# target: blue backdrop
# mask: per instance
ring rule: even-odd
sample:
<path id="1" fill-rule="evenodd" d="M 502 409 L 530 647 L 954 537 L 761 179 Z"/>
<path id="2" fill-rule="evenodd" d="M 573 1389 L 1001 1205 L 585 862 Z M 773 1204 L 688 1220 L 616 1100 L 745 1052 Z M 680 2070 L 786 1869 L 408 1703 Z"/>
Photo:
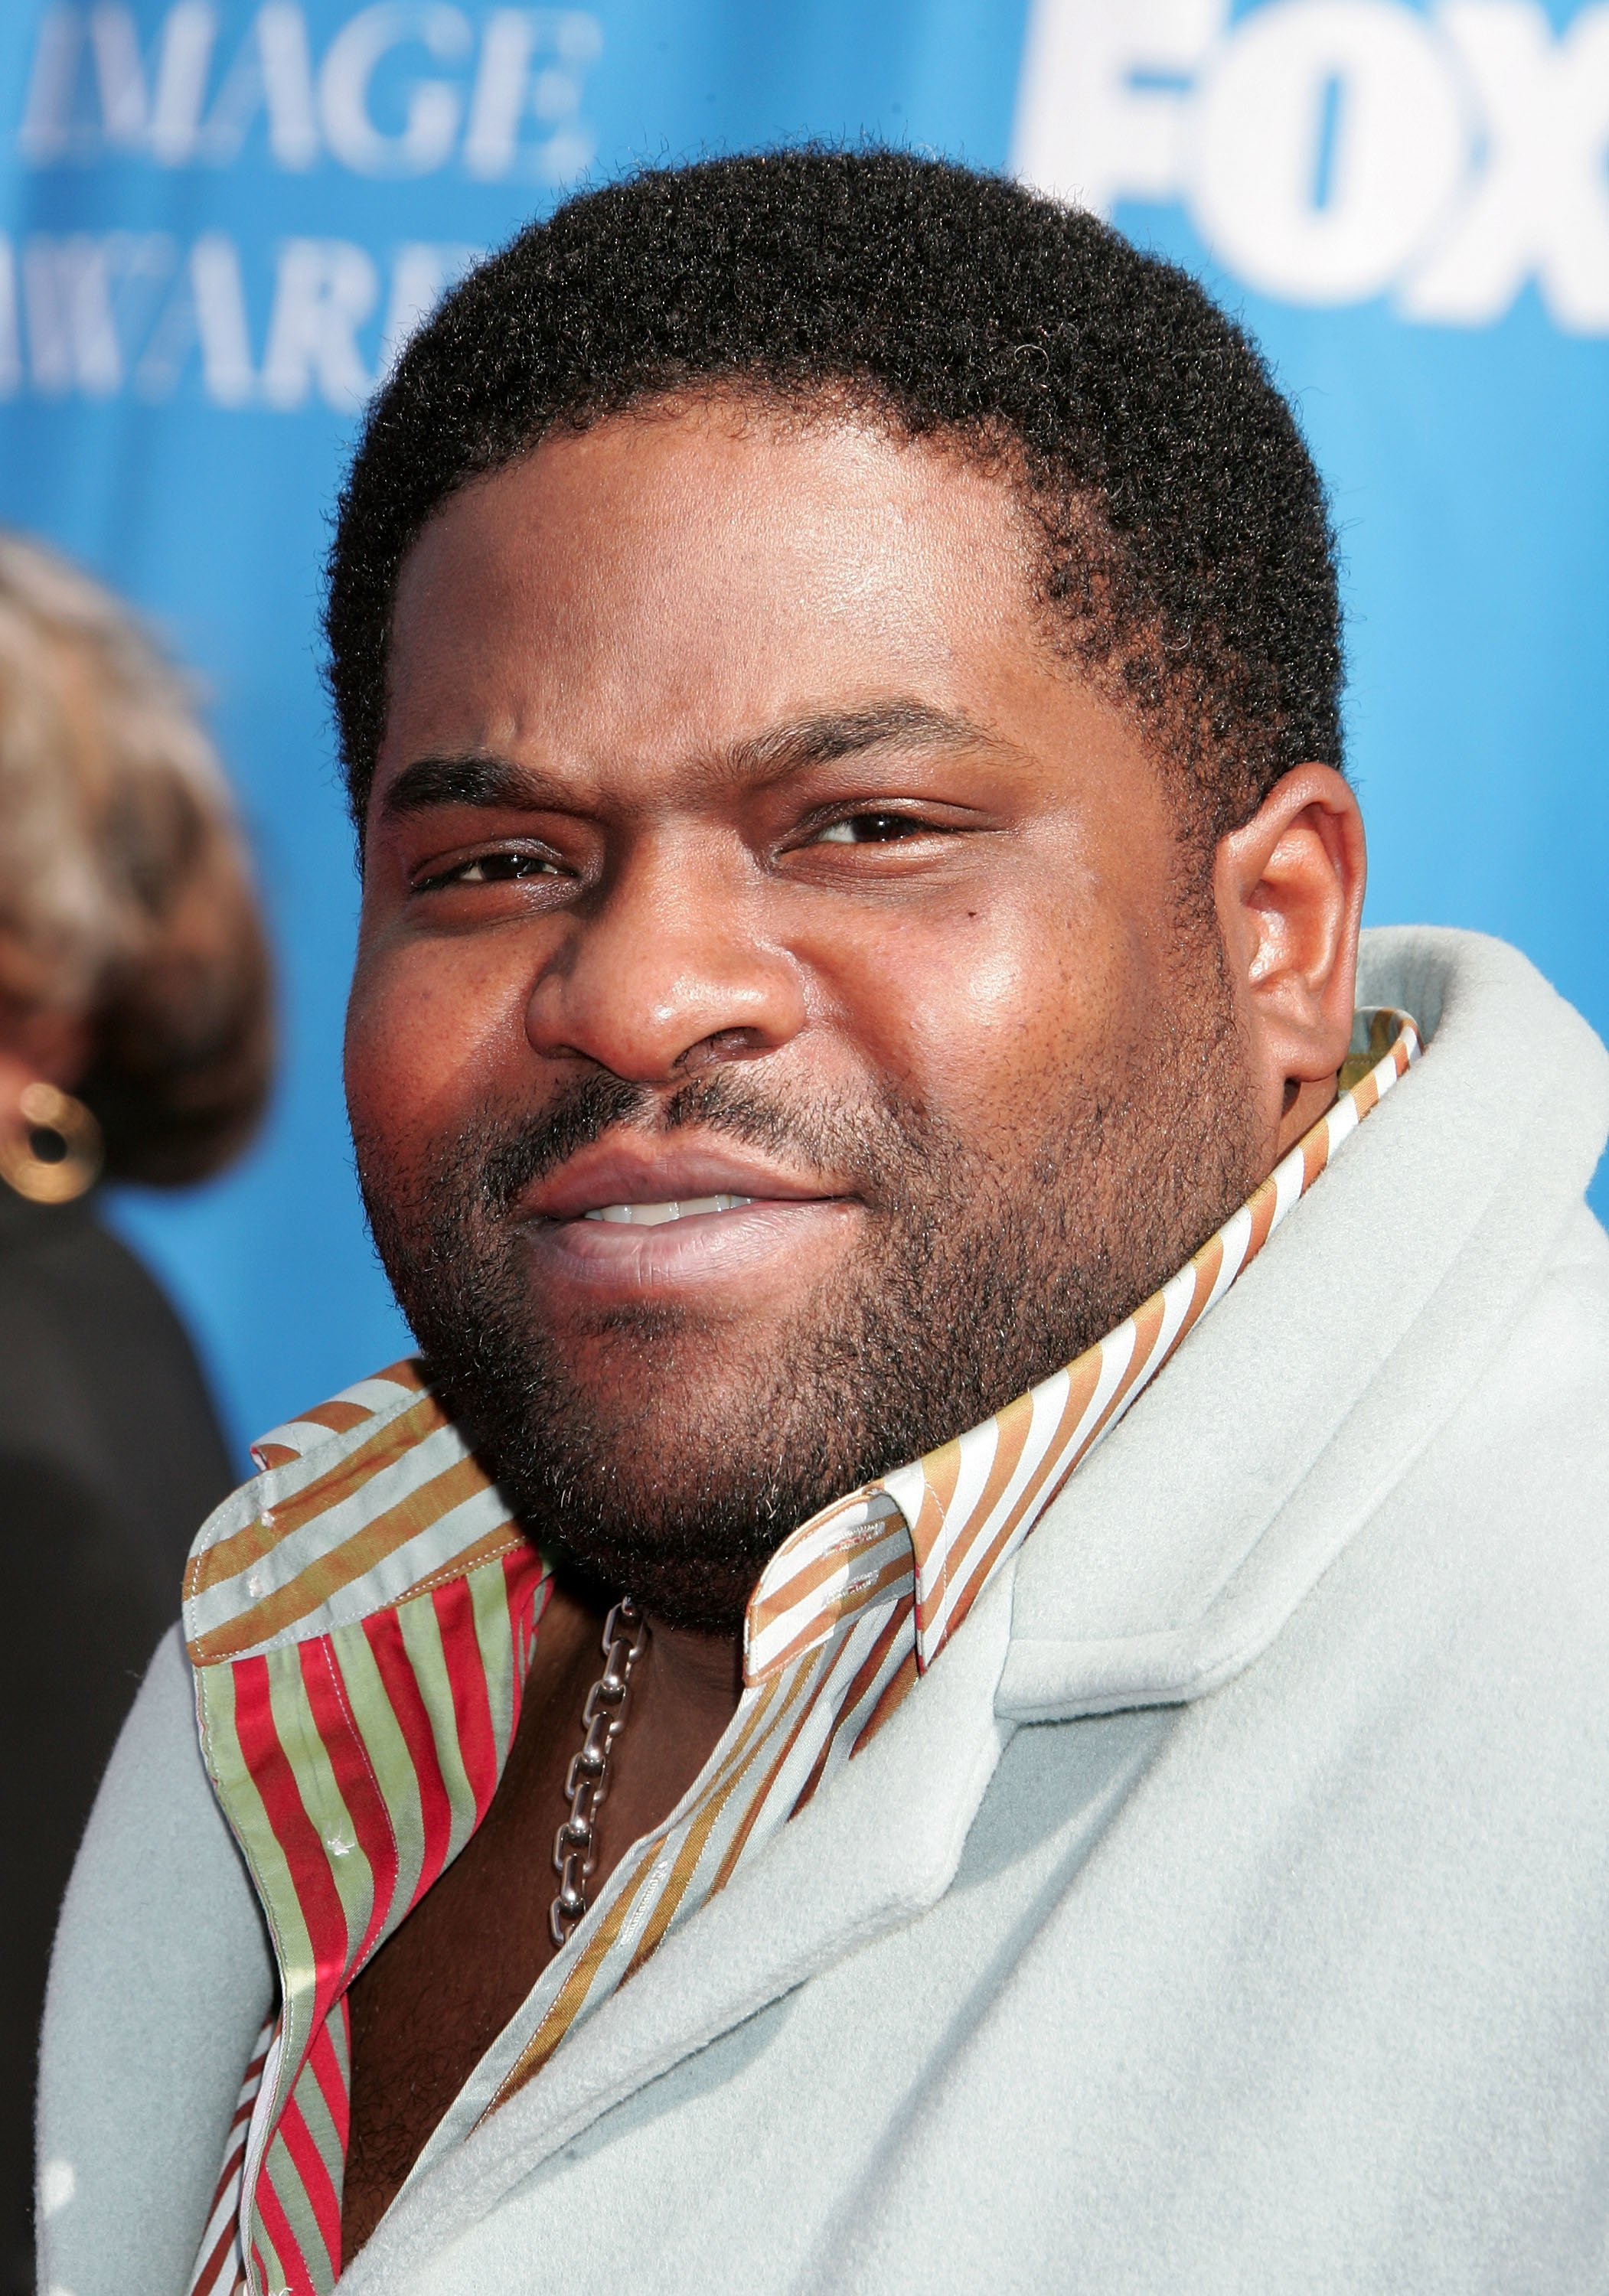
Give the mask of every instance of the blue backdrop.
<path id="1" fill-rule="evenodd" d="M 397 340 L 464 263 L 574 185 L 629 164 L 799 136 L 878 135 L 1018 172 L 1113 215 L 1126 230 L 1196 266 L 1252 326 L 1299 405 L 1339 517 L 1350 616 L 1350 754 L 1372 830 L 1371 917 L 1474 924 L 1516 940 L 1602 1029 L 1609 1028 L 1603 619 L 1609 570 L 1609 0 L 597 0 L 585 8 L 532 8 L 469 0 L 98 0 L 92 5 L 7 0 L 0 14 L 0 518 L 53 538 L 139 603 L 201 677 L 258 852 L 282 964 L 286 1065 L 271 1125 L 242 1169 L 186 1201 L 129 1197 L 118 1215 L 190 1311 L 237 1440 L 391 1358 L 406 1342 L 361 1228 L 340 1106 L 339 1034 L 357 892 L 316 669 L 316 603 L 326 515 L 357 411 Z"/>

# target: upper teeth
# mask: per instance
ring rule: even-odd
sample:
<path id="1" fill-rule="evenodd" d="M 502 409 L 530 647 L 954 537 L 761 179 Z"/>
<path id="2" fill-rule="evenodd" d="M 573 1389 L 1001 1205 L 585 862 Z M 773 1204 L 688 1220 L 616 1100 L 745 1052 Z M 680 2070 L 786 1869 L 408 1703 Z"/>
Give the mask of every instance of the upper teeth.
<path id="1" fill-rule="evenodd" d="M 595 1220 L 644 1225 L 663 1224 L 698 1215 L 723 1212 L 743 1207 L 754 1201 L 747 1196 L 722 1193 L 695 1199 L 647 1203 L 616 1203 L 588 1210 L 583 1217 Z"/>

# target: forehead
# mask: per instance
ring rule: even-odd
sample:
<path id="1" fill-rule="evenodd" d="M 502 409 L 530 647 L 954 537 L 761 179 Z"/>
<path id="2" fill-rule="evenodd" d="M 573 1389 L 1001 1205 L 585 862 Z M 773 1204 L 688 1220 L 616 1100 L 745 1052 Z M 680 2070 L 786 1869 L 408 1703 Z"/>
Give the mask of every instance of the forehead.
<path id="1" fill-rule="evenodd" d="M 896 690 L 977 712 L 1044 650 L 1033 607 L 1028 531 L 1010 485 L 948 450 L 840 418 L 790 422 L 719 406 L 623 418 L 555 440 L 456 496 L 427 526 L 404 567 L 393 619 L 390 709 L 381 775 L 425 744 L 512 748 L 530 736 L 622 746 L 707 743 L 801 709 Z"/>

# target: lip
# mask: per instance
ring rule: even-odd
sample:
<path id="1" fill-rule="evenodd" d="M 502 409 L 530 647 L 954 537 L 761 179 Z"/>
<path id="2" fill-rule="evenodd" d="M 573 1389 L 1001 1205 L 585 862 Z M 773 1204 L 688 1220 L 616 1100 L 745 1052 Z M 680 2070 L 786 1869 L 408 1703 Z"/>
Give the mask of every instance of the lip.
<path id="1" fill-rule="evenodd" d="M 544 1291 L 551 1300 L 557 1290 L 602 1303 L 611 1300 L 685 1298 L 695 1292 L 727 1295 L 727 1304 L 751 1312 L 768 1287 L 796 1291 L 837 1251 L 857 1205 L 841 1198 L 752 1201 L 735 1210 L 687 1217 L 664 1226 L 646 1227 L 578 1219 L 529 1223 L 524 1234 L 541 1270 Z"/>
<path id="2" fill-rule="evenodd" d="M 847 1193 L 828 1176 L 799 1175 L 723 1143 L 636 1141 L 620 1135 L 578 1152 L 557 1171 L 526 1193 L 515 1208 L 517 1218 L 567 1222 L 613 1204 L 693 1201 L 727 1193 L 768 1203 L 805 1203 L 842 1200 Z M 732 1218 L 740 1215 L 728 1212 L 707 1217 Z"/>

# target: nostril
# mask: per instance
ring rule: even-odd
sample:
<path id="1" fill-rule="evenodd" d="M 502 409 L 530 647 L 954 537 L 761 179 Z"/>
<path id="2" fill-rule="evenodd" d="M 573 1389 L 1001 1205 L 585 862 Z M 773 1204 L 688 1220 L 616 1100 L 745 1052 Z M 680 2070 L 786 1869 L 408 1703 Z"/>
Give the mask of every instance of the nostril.
<path id="1" fill-rule="evenodd" d="M 716 1031 L 694 1044 L 680 1055 L 673 1065 L 679 1073 L 690 1073 L 718 1062 L 751 1057 L 772 1048 L 762 1031 L 749 1028 L 733 1028 Z"/>

